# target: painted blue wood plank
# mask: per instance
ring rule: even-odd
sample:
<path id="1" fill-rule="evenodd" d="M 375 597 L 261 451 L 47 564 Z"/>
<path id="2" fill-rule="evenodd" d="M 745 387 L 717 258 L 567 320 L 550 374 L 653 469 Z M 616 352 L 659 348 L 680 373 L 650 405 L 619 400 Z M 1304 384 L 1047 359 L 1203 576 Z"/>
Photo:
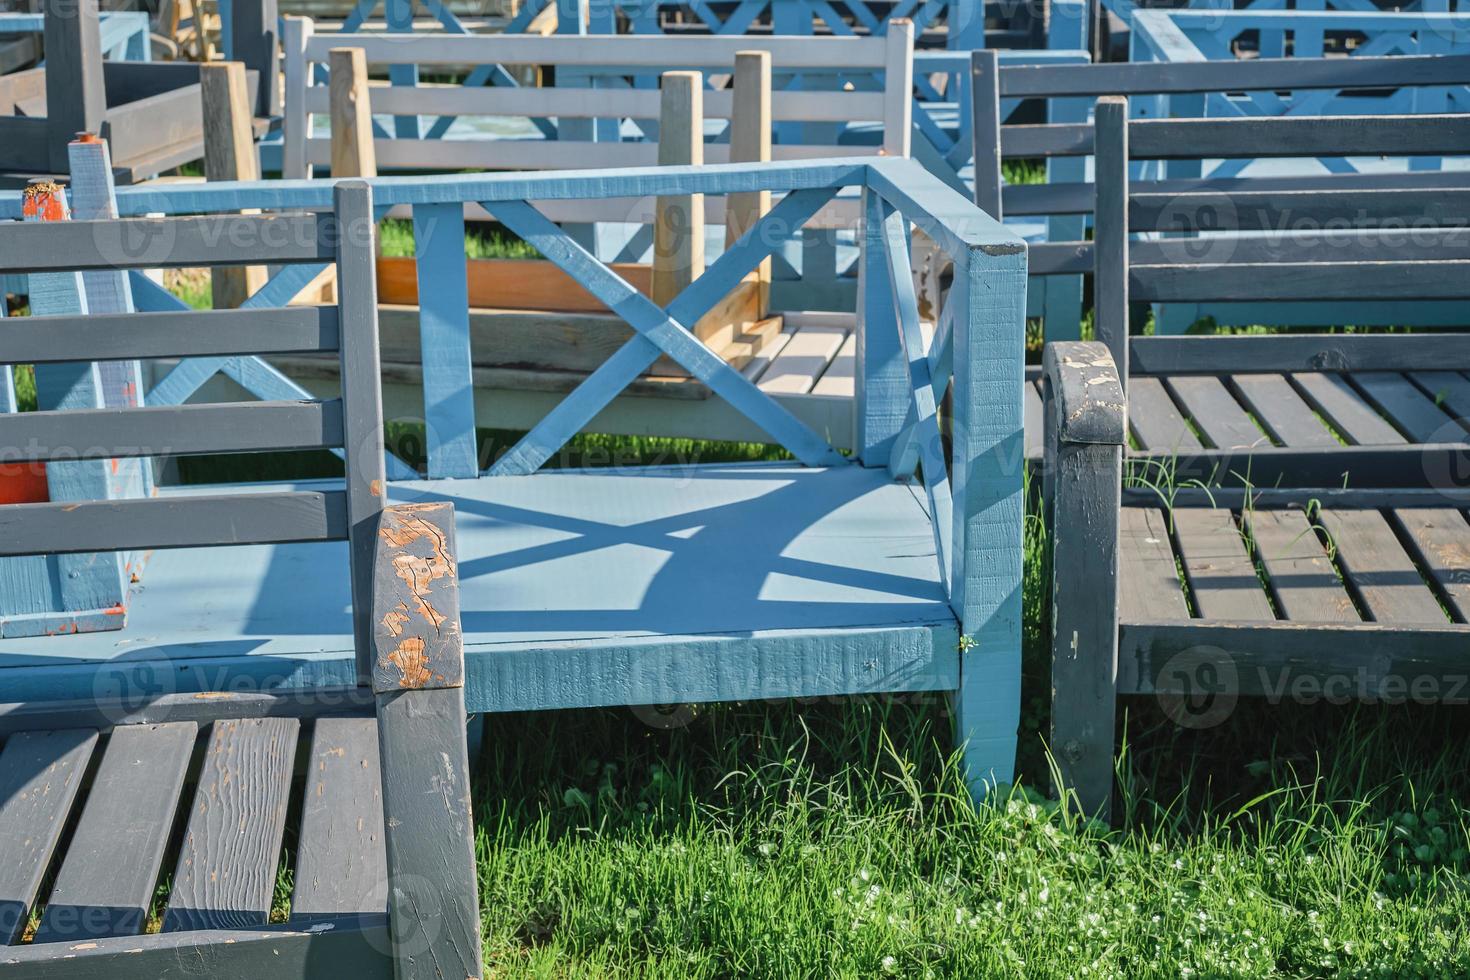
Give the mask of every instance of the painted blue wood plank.
<path id="1" fill-rule="evenodd" d="M 55 556 L 61 611 L 93 611 L 121 606 L 126 587 L 121 556 L 110 553 Z M 89 409 L 103 406 L 101 378 L 96 363 L 78 362 L 61 364 L 36 364 L 34 370 L 38 408 L 45 410 Z M 108 460 L 75 461 L 51 461 L 46 468 L 49 499 L 54 502 L 111 499 L 114 490 Z M 29 300 L 33 316 L 85 314 L 89 311 L 81 273 L 64 273 L 38 273 L 29 275 Z M 27 190 L 38 198 L 46 196 L 61 210 L 63 221 L 69 217 L 64 192 L 53 184 L 49 192 L 35 185 Z M 40 221 L 49 209 L 43 201 L 25 221 Z"/>
<path id="2" fill-rule="evenodd" d="M 470 341 L 463 207 L 459 203 L 422 205 L 413 209 L 420 318 L 420 336 L 429 476 L 433 478 L 471 478 L 479 474 L 475 428 L 475 413 Z"/>
<path id="3" fill-rule="evenodd" d="M 524 202 L 483 202 L 487 210 L 580 283 L 637 331 L 638 355 L 629 355 L 627 361 L 646 354 L 650 365 L 660 351 L 668 354 L 807 465 L 839 465 L 846 460 L 819 436 L 697 340 L 683 324 L 645 298 L 532 207 Z M 494 473 L 532 472 L 565 442 L 540 441 L 542 436 L 560 437 L 564 430 L 541 432 L 532 443 L 530 435 L 496 464 Z M 580 392 L 574 392 L 566 399 L 595 412 L 603 406 L 587 404 Z"/>
<path id="4" fill-rule="evenodd" d="M 956 285 L 963 283 L 954 325 L 953 518 L 951 592 L 966 640 L 961 656 L 961 686 L 955 697 L 957 736 L 965 746 L 965 772 L 973 793 L 980 794 L 1013 778 L 1020 700 L 1022 541 L 1024 453 L 1022 407 L 1026 258 L 1023 245 L 1010 249 L 977 246 L 956 256 Z"/>
<path id="5" fill-rule="evenodd" d="M 918 310 L 911 269 L 907 222 L 897 211 L 889 211 L 882 223 L 882 253 L 886 266 L 895 319 L 898 325 L 911 395 L 910 404 L 915 415 L 914 438 L 910 443 L 922 468 L 941 579 L 947 583 L 951 553 L 950 540 L 953 511 L 945 459 L 945 451 L 938 425 L 936 395 L 929 372 L 929 363 L 920 330 Z"/>
<path id="6" fill-rule="evenodd" d="M 865 188 L 862 200 L 861 256 L 856 354 L 854 419 L 856 428 L 854 444 L 861 462 L 867 466 L 887 466 L 910 399 L 910 391 L 902 354 L 898 326 L 892 318 L 895 310 L 884 253 L 884 220 L 889 210 L 877 193 Z"/>

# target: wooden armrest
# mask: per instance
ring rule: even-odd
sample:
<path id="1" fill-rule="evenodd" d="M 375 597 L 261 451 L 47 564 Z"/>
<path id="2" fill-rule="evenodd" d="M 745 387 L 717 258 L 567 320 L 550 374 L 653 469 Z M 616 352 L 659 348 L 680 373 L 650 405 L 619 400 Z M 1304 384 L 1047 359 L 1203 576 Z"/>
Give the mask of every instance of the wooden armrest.
<path id="1" fill-rule="evenodd" d="M 464 660 L 454 539 L 454 513 L 452 503 L 437 502 L 388 506 L 381 514 L 374 563 L 372 608 L 375 657 L 372 674 L 373 690 L 379 695 L 403 690 L 459 688 L 464 684 Z"/>
<path id="2" fill-rule="evenodd" d="M 1099 342 L 1055 342 L 1045 345 L 1043 371 L 1048 393 L 1048 440 L 1055 439 L 1058 443 L 1111 445 L 1124 446 L 1126 439 L 1126 401 L 1114 361 L 1107 347 Z"/>

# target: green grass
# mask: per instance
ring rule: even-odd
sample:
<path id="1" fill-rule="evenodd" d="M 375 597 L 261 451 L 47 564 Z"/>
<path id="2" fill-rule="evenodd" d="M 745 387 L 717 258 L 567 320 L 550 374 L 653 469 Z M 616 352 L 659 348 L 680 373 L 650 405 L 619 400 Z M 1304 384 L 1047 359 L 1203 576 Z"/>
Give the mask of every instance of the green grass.
<path id="1" fill-rule="evenodd" d="M 534 247 L 515 236 L 501 225 L 466 224 L 465 242 L 466 258 L 473 259 L 507 258 L 516 259 L 537 259 L 541 255 Z M 397 219 L 386 219 L 379 224 L 380 253 L 387 257 L 410 257 L 414 255 L 414 234 L 412 221 Z"/>

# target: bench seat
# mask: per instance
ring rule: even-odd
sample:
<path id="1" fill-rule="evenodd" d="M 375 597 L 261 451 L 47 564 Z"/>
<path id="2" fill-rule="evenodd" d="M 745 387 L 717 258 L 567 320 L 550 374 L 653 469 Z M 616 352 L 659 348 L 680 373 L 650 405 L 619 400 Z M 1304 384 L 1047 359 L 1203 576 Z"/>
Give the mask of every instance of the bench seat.
<path id="1" fill-rule="evenodd" d="M 921 488 L 895 483 L 885 470 L 848 466 L 824 469 L 782 463 L 541 472 L 528 477 L 390 483 L 391 501 L 451 500 L 456 512 L 469 711 L 508 710 L 954 688 L 958 677 L 957 624 L 937 575 L 934 540 Z M 63 698 L 96 691 L 126 696 L 147 692 L 351 684 L 353 665 L 344 544 L 289 544 L 154 553 L 123 630 L 53 639 L 0 639 L 0 668 L 11 700 Z"/>
<path id="2" fill-rule="evenodd" d="M 1244 373 L 1221 376 L 1135 376 L 1130 383 L 1129 433 L 1135 450 L 1184 455 L 1203 449 L 1242 450 L 1278 446 L 1331 449 L 1347 445 L 1394 446 L 1467 441 L 1470 435 L 1462 421 L 1470 416 L 1470 371 L 1413 371 Z M 1043 446 L 1041 380 L 1033 377 L 1027 381 L 1025 427 L 1028 458 L 1040 459 Z"/>

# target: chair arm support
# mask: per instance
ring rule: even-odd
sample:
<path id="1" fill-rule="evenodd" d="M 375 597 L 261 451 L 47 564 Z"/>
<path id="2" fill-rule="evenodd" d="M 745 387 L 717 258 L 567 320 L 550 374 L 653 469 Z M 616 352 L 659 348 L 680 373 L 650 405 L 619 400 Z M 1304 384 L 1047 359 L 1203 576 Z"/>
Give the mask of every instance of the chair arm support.
<path id="1" fill-rule="evenodd" d="M 1107 347 L 1099 342 L 1053 342 L 1044 347 L 1043 374 L 1048 392 L 1048 441 L 1077 444 L 1124 445 L 1126 440 L 1126 401 L 1114 361 Z"/>
<path id="2" fill-rule="evenodd" d="M 375 659 L 372 672 L 374 692 L 379 695 L 401 690 L 463 687 L 464 677 L 463 639 L 460 620 L 458 579 L 454 543 L 454 515 L 452 503 L 443 502 L 389 506 L 383 510 L 379 524 L 374 566 L 372 607 Z"/>

